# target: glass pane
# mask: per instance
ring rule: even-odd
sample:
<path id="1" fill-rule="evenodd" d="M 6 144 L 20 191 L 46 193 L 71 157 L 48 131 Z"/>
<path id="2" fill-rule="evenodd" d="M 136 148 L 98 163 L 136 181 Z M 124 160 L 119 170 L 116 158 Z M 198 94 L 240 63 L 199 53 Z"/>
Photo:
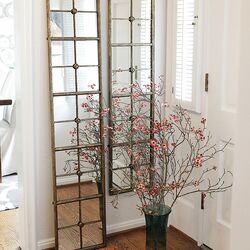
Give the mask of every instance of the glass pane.
<path id="1" fill-rule="evenodd" d="M 121 120 L 127 120 L 130 118 L 131 114 L 131 98 L 129 97 L 117 97 L 112 99 L 112 111 L 113 119 L 114 121 Z"/>
<path id="2" fill-rule="evenodd" d="M 93 195 L 100 194 L 102 193 L 101 182 L 98 183 L 94 182 L 86 181 L 82 181 L 81 196 L 82 197 L 86 196 L 86 195 L 90 196 Z M 81 179 L 86 179 L 86 178 L 83 174 Z M 87 176 L 86 174 L 87 178 L 90 178 Z"/>
<path id="3" fill-rule="evenodd" d="M 151 86 L 151 78 L 152 80 L 151 74 L 151 70 L 139 70 L 134 73 L 136 74 L 133 74 L 133 81 L 138 83 L 141 89 L 144 93 L 147 93 L 152 91 Z"/>
<path id="4" fill-rule="evenodd" d="M 73 228 L 68 228 L 63 230 L 59 230 L 58 234 L 59 250 L 67 250 L 71 249 L 71 250 L 80 248 L 80 228 L 78 227 L 71 227 Z"/>
<path id="5" fill-rule="evenodd" d="M 131 42 L 130 33 L 131 35 L 130 23 L 128 20 L 113 20 L 112 23 L 112 43 L 129 43 Z"/>
<path id="6" fill-rule="evenodd" d="M 133 23 L 133 43 L 151 43 L 151 21 L 149 20 L 135 20 Z"/>
<path id="7" fill-rule="evenodd" d="M 79 197 L 79 188 L 77 184 L 77 175 L 73 175 L 75 176 L 65 177 L 63 177 L 57 178 L 57 183 L 60 183 L 60 186 L 57 186 L 57 200 L 60 201 Z M 72 179 L 72 183 L 71 181 Z"/>
<path id="8" fill-rule="evenodd" d="M 150 107 L 151 101 L 151 96 L 149 95 L 146 95 L 133 99 L 133 115 L 137 116 L 141 118 L 151 117 L 150 116 L 150 111 L 151 105 Z"/>
<path id="9" fill-rule="evenodd" d="M 152 0 L 133 0 L 133 16 L 136 18 L 150 19 L 151 17 L 151 4 Z"/>
<path id="10" fill-rule="evenodd" d="M 111 1 L 111 14 L 112 18 L 126 18 L 128 19 L 130 15 L 130 0 L 126 0 L 122 1 Z"/>
<path id="11" fill-rule="evenodd" d="M 127 71 L 123 72 L 121 72 L 113 71 L 112 76 L 112 85 L 113 95 L 118 94 L 127 94 L 131 92 L 130 84 L 131 80 L 131 73 Z"/>
<path id="12" fill-rule="evenodd" d="M 76 51 L 77 63 L 80 65 L 98 65 L 98 45 L 97 41 L 78 41 L 76 44 Z"/>
<path id="13" fill-rule="evenodd" d="M 97 67 L 82 67 L 77 70 L 78 87 L 78 91 L 95 91 L 99 90 L 99 68 Z"/>
<path id="14" fill-rule="evenodd" d="M 59 123 L 55 124 L 55 145 L 56 147 L 73 146 L 77 144 L 76 137 L 74 133 L 76 130 L 76 125 L 77 124 L 68 122 L 66 123 Z"/>
<path id="15" fill-rule="evenodd" d="M 131 163 L 130 155 L 128 155 L 128 147 L 124 147 L 126 146 L 122 147 L 117 147 L 113 148 L 113 157 L 112 168 L 118 170 L 121 168 L 129 167 L 129 166 Z"/>
<path id="16" fill-rule="evenodd" d="M 136 46 L 138 47 L 133 47 L 133 51 L 134 59 L 133 64 L 135 68 L 142 69 L 151 69 L 151 47 L 149 46 Z"/>
<path id="17" fill-rule="evenodd" d="M 52 66 L 73 66 L 74 62 L 74 45 L 73 41 L 54 41 L 52 42 L 51 43 L 51 52 L 52 62 Z"/>
<path id="18" fill-rule="evenodd" d="M 99 118 L 100 114 L 99 97 L 99 95 L 97 94 L 95 95 L 86 95 L 78 96 L 78 115 L 80 119 Z"/>
<path id="19" fill-rule="evenodd" d="M 53 10 L 71 10 L 73 8 L 72 4 L 72 0 L 50 0 L 50 9 Z"/>
<path id="20" fill-rule="evenodd" d="M 74 120 L 76 116 L 76 97 L 74 96 L 62 96 L 58 97 L 54 97 L 54 119 L 55 121 Z"/>
<path id="21" fill-rule="evenodd" d="M 81 202 L 81 208 L 84 213 L 82 213 L 82 222 L 84 223 L 96 221 L 101 219 L 103 211 L 102 210 L 102 206 L 100 206 L 102 202 L 102 198 L 96 198 L 98 199 L 94 199 L 86 200 Z"/>
<path id="22" fill-rule="evenodd" d="M 79 13 L 79 12 L 75 15 L 76 25 L 76 36 L 79 37 L 97 37 L 97 15 L 92 13 Z"/>
<path id="23" fill-rule="evenodd" d="M 96 11 L 96 0 L 75 0 L 75 8 L 79 11 Z"/>
<path id="24" fill-rule="evenodd" d="M 50 25 L 51 35 L 53 37 L 72 37 L 74 36 L 73 29 L 73 15 L 69 12 L 52 12 L 51 15 Z"/>
<path id="25" fill-rule="evenodd" d="M 75 92 L 75 70 L 72 68 L 53 68 L 52 71 L 52 75 L 53 91 L 54 93 L 71 92 Z"/>
<path id="26" fill-rule="evenodd" d="M 118 190 L 127 189 L 131 188 L 131 172 L 130 168 L 125 168 L 127 169 L 117 170 L 113 170 L 112 175 L 113 173 L 113 188 Z"/>
<path id="27" fill-rule="evenodd" d="M 79 125 L 79 143 L 83 145 L 93 144 L 100 143 L 100 136 L 101 138 L 100 131 L 100 121 L 98 120 L 89 120 L 87 121 L 81 121 L 81 123 Z"/>
<path id="28" fill-rule="evenodd" d="M 82 233 L 83 246 L 86 247 L 88 247 L 101 244 L 103 243 L 102 227 L 103 227 L 101 222 L 98 223 L 85 225 L 84 225 Z"/>
<path id="29" fill-rule="evenodd" d="M 64 227 L 68 226 L 77 225 L 79 221 L 79 202 L 74 202 L 70 203 L 67 203 L 62 205 L 58 205 L 57 207 L 58 217 L 58 227 Z"/>
<path id="30" fill-rule="evenodd" d="M 134 161 L 133 164 L 137 166 L 138 165 L 142 165 L 151 163 L 150 162 L 150 146 L 149 144 L 141 143 L 143 144 L 138 144 L 133 146 L 133 157 Z"/>
<path id="31" fill-rule="evenodd" d="M 133 129 L 135 132 L 133 137 L 133 141 L 136 142 L 138 142 L 148 140 L 150 139 L 150 119 L 140 118 L 136 119 L 134 119 L 133 124 Z"/>
<path id="32" fill-rule="evenodd" d="M 79 191 L 78 178 L 77 174 L 69 177 L 63 177 L 57 178 L 57 182 L 60 183 L 60 186 L 57 186 L 57 197 L 58 201 L 63 200 L 75 198 L 79 198 Z M 82 176 L 81 179 L 81 189 L 80 193 L 81 197 L 83 197 L 100 194 L 102 190 L 99 191 L 99 187 L 97 187 L 97 183 L 91 181 Z M 88 216 L 82 215 L 86 218 L 88 218 Z M 85 210 L 83 210 L 83 211 L 85 215 Z M 89 216 L 90 219 L 92 217 L 90 216 Z M 98 204 L 99 206 L 99 202 L 98 200 Z M 85 203 L 83 204 L 87 204 L 89 203 Z M 92 204 L 91 202 L 90 205 Z M 99 217 L 97 218 L 100 219 Z M 99 212 L 98 215 L 99 216 Z"/>
<path id="33" fill-rule="evenodd" d="M 77 157 L 77 150 L 69 150 L 67 151 L 62 151 L 56 152 L 56 175 L 66 175 L 76 174 L 78 166 Z M 58 177 L 57 181 L 57 185 L 68 184 L 70 183 L 65 183 L 70 180 L 75 183 L 77 182 L 77 179 L 75 177 L 69 178 L 66 176 L 66 178 L 64 177 L 60 178 Z"/>
<path id="34" fill-rule="evenodd" d="M 118 121 L 113 123 L 112 142 L 115 144 L 120 143 L 124 143 L 129 141 L 129 136 L 131 133 L 131 122 L 129 121 Z"/>
<path id="35" fill-rule="evenodd" d="M 93 147 L 89 148 L 81 149 L 79 154 L 80 156 L 81 171 L 83 174 L 81 178 L 83 180 L 90 180 L 96 182 L 100 181 L 101 179 L 101 175 L 100 168 L 102 165 L 101 159 L 102 160 L 101 154 L 102 152 L 100 147 Z"/>
<path id="36" fill-rule="evenodd" d="M 112 49 L 112 69 L 115 70 L 127 70 L 130 68 L 131 64 L 131 52 L 130 47 L 115 47 L 113 48 Z"/>

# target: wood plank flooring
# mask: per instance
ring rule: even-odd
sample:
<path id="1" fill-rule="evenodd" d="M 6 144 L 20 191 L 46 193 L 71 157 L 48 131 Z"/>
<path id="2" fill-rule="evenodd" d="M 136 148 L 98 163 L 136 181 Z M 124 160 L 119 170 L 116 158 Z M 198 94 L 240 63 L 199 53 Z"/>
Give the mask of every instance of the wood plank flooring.
<path id="1" fill-rule="evenodd" d="M 8 211 L 0 212 L 0 250 L 16 250 L 19 245 L 17 240 L 18 238 L 17 232 L 18 214 L 18 210 L 12 210 Z M 145 228 L 141 228 L 108 237 L 107 246 L 101 250 L 145 250 Z M 168 250 L 200 250 L 195 241 L 191 239 L 179 231 L 172 227 L 170 227 L 168 234 Z M 99 211 L 98 206 L 99 200 L 89 201 L 85 209 L 85 214 L 86 218 L 94 219 L 99 215 Z M 73 186 L 69 187 L 62 187 L 60 191 L 61 198 L 66 198 L 72 190 Z M 95 240 L 99 241 L 100 236 L 94 233 L 97 230 L 91 229 L 87 231 L 91 233 L 86 235 L 90 236 L 91 234 L 90 240 L 95 242 Z M 97 191 L 93 184 L 88 184 L 86 185 L 90 191 L 95 193 Z M 70 209 L 65 214 L 69 217 L 71 221 L 76 216 L 71 215 Z M 61 222 L 67 218 L 62 215 Z M 75 235 L 73 234 L 70 235 L 70 239 L 74 241 L 74 239 L 71 238 Z M 67 250 L 72 250 L 72 247 L 68 248 L 63 248 Z M 87 207 L 90 209 L 86 209 Z M 77 242 L 76 238 L 75 242 Z"/>
<path id="2" fill-rule="evenodd" d="M 107 247 L 101 250 L 145 250 L 145 228 L 141 228 L 128 232 L 115 235 L 108 238 Z M 168 235 L 168 250 L 198 250 L 200 249 L 195 241 L 174 228 L 170 227 Z M 75 225 L 79 220 L 79 205 L 77 201 L 76 203 L 64 204 L 58 208 L 58 212 L 59 226 Z M 79 247 L 79 240 L 80 236 L 78 227 L 70 229 L 64 230 L 59 233 L 60 250 L 70 250 Z M 82 222 L 97 220 L 100 218 L 99 207 L 99 199 L 93 199 L 95 200 L 84 201 L 86 207 L 82 207 L 83 214 L 82 215 Z M 84 233 L 83 240 L 84 246 L 89 246 L 94 244 L 98 244 L 102 242 L 101 231 L 101 224 L 94 224 L 82 232 Z M 61 186 L 57 192 L 59 199 L 65 199 L 79 196 L 78 195 L 78 187 L 75 185 Z M 82 183 L 81 190 L 81 194 L 97 194 L 98 192 L 96 185 L 97 184 L 89 182 L 91 183 Z"/>
<path id="3" fill-rule="evenodd" d="M 100 249 L 103 250 L 145 250 L 145 229 L 143 228 L 139 228 L 141 229 L 137 229 L 126 232 L 109 237 L 108 236 L 107 243 L 107 247 Z M 197 246 L 196 242 L 184 234 L 174 228 L 174 227 L 170 226 L 168 233 L 167 244 L 167 250 L 202 250 Z M 53 249 L 46 249 L 49 250 L 55 250 Z"/>
<path id="4" fill-rule="evenodd" d="M 12 210 L 4 211 L 0 212 L 0 250 L 14 250 L 18 249 L 19 245 L 18 240 L 17 230 L 18 224 L 18 209 L 14 209 L 16 210 Z"/>
<path id="5" fill-rule="evenodd" d="M 108 242 L 107 247 L 106 247 L 101 250 L 145 250 L 145 230 L 146 229 L 142 228 L 141 229 L 137 229 L 129 232 L 116 235 L 112 237 L 108 238 Z M 167 249 L 170 250 L 200 250 L 195 241 L 190 238 L 179 231 L 172 227 L 169 228 L 169 229 L 167 241 Z"/>

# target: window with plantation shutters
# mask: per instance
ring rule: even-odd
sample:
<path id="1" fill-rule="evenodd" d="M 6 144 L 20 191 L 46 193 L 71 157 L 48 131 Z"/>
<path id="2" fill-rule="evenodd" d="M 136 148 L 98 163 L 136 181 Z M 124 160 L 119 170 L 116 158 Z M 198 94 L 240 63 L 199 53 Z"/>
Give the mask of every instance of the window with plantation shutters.
<path id="1" fill-rule="evenodd" d="M 195 110 L 197 102 L 196 98 L 197 82 L 197 66 L 198 34 L 198 16 L 197 12 L 198 6 L 198 0 L 176 0 L 174 24 L 174 46 L 175 50 L 174 55 L 175 68 L 174 66 L 173 80 L 174 84 L 173 93 L 175 104 L 180 104 L 186 108 L 191 110 Z"/>
<path id="2" fill-rule="evenodd" d="M 144 70 L 147 69 L 148 69 L 148 62 L 150 62 L 151 58 L 151 54 L 148 47 L 143 46 L 145 47 L 141 47 L 141 69 L 145 69 L 140 71 L 141 78 L 140 85 L 141 83 L 141 88 L 145 88 L 144 85 L 147 84 L 149 77 L 148 70 Z M 145 21 L 140 23 L 140 30 L 141 42 L 146 43 L 148 42 L 146 41 L 150 41 L 151 31 L 150 33 L 151 27 L 151 23 Z M 151 7 L 151 2 L 146 0 L 141 0 L 141 18 L 145 20 L 146 20 L 149 15 L 150 17 Z"/>

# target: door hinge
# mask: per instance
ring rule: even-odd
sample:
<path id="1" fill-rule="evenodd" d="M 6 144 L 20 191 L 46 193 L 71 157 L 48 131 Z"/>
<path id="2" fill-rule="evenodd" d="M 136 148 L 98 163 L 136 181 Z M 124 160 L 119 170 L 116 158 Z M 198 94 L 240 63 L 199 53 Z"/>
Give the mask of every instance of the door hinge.
<path id="1" fill-rule="evenodd" d="M 175 88 L 173 86 L 172 88 L 172 94 L 174 94 L 174 92 Z"/>
<path id="2" fill-rule="evenodd" d="M 208 92 L 209 84 L 209 75 L 207 72 L 205 75 L 205 92 Z"/>
<path id="3" fill-rule="evenodd" d="M 204 206 L 206 194 L 202 193 L 201 194 L 201 210 L 204 210 Z"/>

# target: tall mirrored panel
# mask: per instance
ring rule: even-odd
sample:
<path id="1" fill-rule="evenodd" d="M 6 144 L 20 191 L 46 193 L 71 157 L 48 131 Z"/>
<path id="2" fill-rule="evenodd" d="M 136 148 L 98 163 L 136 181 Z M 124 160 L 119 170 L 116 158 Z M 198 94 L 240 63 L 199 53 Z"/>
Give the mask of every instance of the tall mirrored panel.
<path id="1" fill-rule="evenodd" d="M 110 121 L 110 125 L 112 131 L 109 142 L 110 149 L 109 162 L 110 160 L 109 183 L 109 188 L 110 194 L 114 194 L 128 192 L 132 190 L 132 184 L 135 173 L 134 164 L 136 152 L 139 148 L 143 147 L 145 155 L 141 156 L 144 160 L 138 164 L 143 168 L 150 165 L 153 161 L 149 144 L 151 137 L 150 133 L 133 136 L 133 131 L 138 124 L 138 119 L 134 119 L 140 117 L 140 122 L 144 128 L 150 130 L 154 116 L 153 104 L 154 96 L 152 92 L 154 77 L 154 14 L 155 4 L 154 0 L 109 0 L 109 94 L 109 104 L 111 112 Z"/>
<path id="2" fill-rule="evenodd" d="M 100 0 L 47 0 L 48 28 L 49 60 L 51 107 L 52 150 L 53 158 L 54 200 L 56 249 L 64 250 L 83 249 L 96 249 L 105 246 L 106 225 L 105 220 L 105 190 L 103 146 L 103 123 L 101 115 L 102 101 L 100 32 Z"/>

